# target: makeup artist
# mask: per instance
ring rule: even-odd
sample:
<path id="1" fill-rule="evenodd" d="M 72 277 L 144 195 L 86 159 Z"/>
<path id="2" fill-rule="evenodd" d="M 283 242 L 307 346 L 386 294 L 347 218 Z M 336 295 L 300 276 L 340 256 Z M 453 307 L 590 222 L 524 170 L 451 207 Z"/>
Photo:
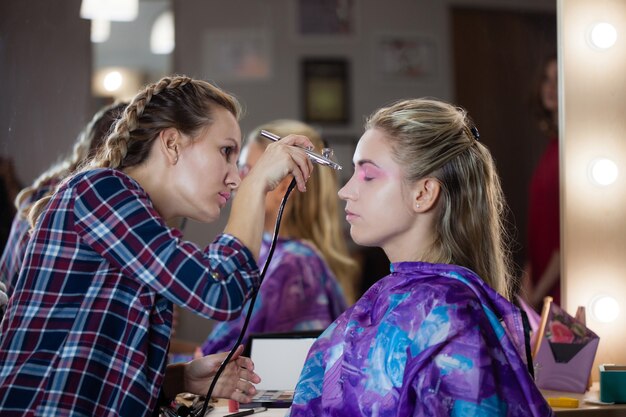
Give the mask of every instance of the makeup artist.
<path id="1" fill-rule="evenodd" d="M 293 175 L 301 192 L 313 167 L 301 147 L 312 146 L 306 137 L 292 135 L 270 145 L 243 182 L 236 167 L 242 139 L 238 121 L 241 109 L 235 98 L 207 82 L 178 76 L 166 77 L 140 91 L 128 105 L 102 149 L 87 166 L 62 183 L 52 196 L 36 202 L 29 214 L 33 229 L 24 262 L 0 329 L 0 413 L 3 417 L 31 415 L 147 416 L 180 391 L 204 394 L 222 357 L 211 356 L 165 368 L 174 303 L 211 319 L 228 320 L 238 316 L 247 297 L 258 283 L 259 273 L 255 258 L 259 253 L 265 213 L 264 197 L 288 175 Z M 182 239 L 180 231 L 167 227 L 166 220 L 185 216 L 203 222 L 215 221 L 236 188 L 237 193 L 225 231 L 204 249 Z M 213 394 L 247 403 L 255 391 L 251 383 L 260 382 L 249 359 L 235 356 Z"/>

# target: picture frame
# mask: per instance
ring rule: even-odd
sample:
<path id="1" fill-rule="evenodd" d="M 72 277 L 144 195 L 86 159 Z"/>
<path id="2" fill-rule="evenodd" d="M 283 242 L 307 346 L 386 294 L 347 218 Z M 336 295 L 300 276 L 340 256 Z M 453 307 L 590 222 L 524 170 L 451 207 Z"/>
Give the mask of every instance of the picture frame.
<path id="1" fill-rule="evenodd" d="M 206 78 L 216 81 L 257 81 L 266 80 L 272 77 L 272 47 L 271 36 L 268 30 L 244 29 L 229 29 L 224 30 L 210 30 L 205 32 L 203 36 L 203 73 Z"/>
<path id="2" fill-rule="evenodd" d="M 358 0 L 294 0 L 289 3 L 292 10 L 291 13 L 294 19 L 291 19 L 292 31 L 297 41 L 306 42 L 327 41 L 332 39 L 334 41 L 346 41 L 353 40 L 357 37 L 358 27 Z"/>
<path id="3" fill-rule="evenodd" d="M 302 118 L 305 122 L 315 124 L 337 125 L 348 124 L 350 120 L 349 62 L 343 58 L 304 58 L 301 62 Z"/>
<path id="4" fill-rule="evenodd" d="M 414 33 L 380 33 L 375 36 L 373 62 L 374 78 L 387 81 L 411 82 L 420 81 L 430 81 L 437 75 L 437 46 L 435 40 L 425 35 Z"/>

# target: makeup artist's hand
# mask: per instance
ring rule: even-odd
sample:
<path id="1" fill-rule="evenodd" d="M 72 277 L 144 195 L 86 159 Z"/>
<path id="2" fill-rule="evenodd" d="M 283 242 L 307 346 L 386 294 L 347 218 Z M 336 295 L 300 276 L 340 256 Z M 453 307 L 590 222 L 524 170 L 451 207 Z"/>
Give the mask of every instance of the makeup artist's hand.
<path id="1" fill-rule="evenodd" d="M 214 389 L 212 396 L 220 398 L 232 399 L 242 403 L 246 403 L 251 402 L 256 390 L 253 384 L 259 383 L 261 379 L 254 371 L 254 365 L 251 359 L 241 356 L 243 352 L 244 346 L 240 345 L 221 375 Z M 184 381 L 185 387 L 184 391 L 201 395 L 206 395 L 213 378 L 223 360 L 227 357 L 228 352 L 222 352 L 195 359 L 185 365 Z"/>
<path id="2" fill-rule="evenodd" d="M 254 185 L 267 192 L 276 188 L 287 175 L 291 174 L 296 180 L 298 188 L 301 192 L 306 192 L 306 183 L 314 166 L 302 148 L 311 148 L 314 147 L 307 137 L 300 135 L 289 135 L 277 141 L 268 145 L 262 155 L 244 179 L 245 182 L 258 181 L 262 185 Z"/>

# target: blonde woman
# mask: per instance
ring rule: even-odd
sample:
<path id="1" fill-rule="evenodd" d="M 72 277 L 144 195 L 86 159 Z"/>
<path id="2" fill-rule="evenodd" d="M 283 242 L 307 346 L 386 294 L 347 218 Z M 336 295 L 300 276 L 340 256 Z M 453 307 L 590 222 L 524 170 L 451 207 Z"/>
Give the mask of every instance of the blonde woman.
<path id="1" fill-rule="evenodd" d="M 222 320 L 237 318 L 246 299 L 258 285 L 259 273 L 255 258 L 261 246 L 265 197 L 287 174 L 295 177 L 300 191 L 304 191 L 312 166 L 302 147 L 312 146 L 307 137 L 292 135 L 270 145 L 253 170 L 242 182 L 236 165 L 242 141 L 239 123 L 240 105 L 234 97 L 208 82 L 175 75 L 146 86 L 130 101 L 102 148 L 89 165 L 63 182 L 53 195 L 36 202 L 29 214 L 33 229 L 23 266 L 2 322 L 0 345 L 0 416 L 24 415 L 28 412 L 48 415 L 151 416 L 161 399 L 163 403 L 181 392 L 205 394 L 222 356 L 202 358 L 188 363 L 166 367 L 166 355 L 170 339 L 173 302 L 207 317 Z M 225 231 L 205 248 L 183 240 L 180 231 L 168 227 L 166 222 L 176 217 L 187 217 L 207 223 L 216 220 L 236 188 L 237 192 Z M 252 383 L 260 380 L 239 350 L 216 388 L 216 395 L 247 402 L 255 392 Z"/>
<path id="2" fill-rule="evenodd" d="M 551 416 L 552 412 L 529 373 L 525 340 L 520 311 L 508 301 L 511 278 L 502 224 L 503 196 L 490 151 L 478 140 L 478 133 L 464 110 L 444 102 L 431 99 L 410 99 L 377 110 L 369 119 L 354 153 L 354 174 L 338 194 L 346 203 L 346 216 L 352 238 L 360 245 L 381 247 L 392 263 L 390 274 L 376 283 L 320 336 L 310 350 L 297 386 L 290 417 L 369 416 L 392 417 L 419 416 Z"/>
<path id="3" fill-rule="evenodd" d="M 276 248 L 254 307 L 247 333 L 259 333 L 316 330 L 323 330 L 347 308 L 346 297 L 351 304 L 354 300 L 355 284 L 354 280 L 358 273 L 357 263 L 349 256 L 341 229 L 337 194 L 338 186 L 335 171 L 324 166 L 314 170 L 307 183 L 307 193 L 292 193 L 285 207 Z M 250 134 L 240 162 L 242 175 L 254 168 L 265 149 L 271 142 L 259 135 L 261 130 L 267 130 L 281 137 L 296 133 L 308 137 L 314 145 L 316 152 L 321 153 L 324 146 L 320 134 L 307 124 L 295 120 L 283 119 L 273 121 L 258 127 Z M 218 323 L 201 347 L 203 355 L 233 348 L 242 327 L 245 314 L 235 321 Z M 291 179 L 286 178 L 265 199 L 264 233 L 259 261 L 262 265 L 266 260 L 279 207 Z"/>

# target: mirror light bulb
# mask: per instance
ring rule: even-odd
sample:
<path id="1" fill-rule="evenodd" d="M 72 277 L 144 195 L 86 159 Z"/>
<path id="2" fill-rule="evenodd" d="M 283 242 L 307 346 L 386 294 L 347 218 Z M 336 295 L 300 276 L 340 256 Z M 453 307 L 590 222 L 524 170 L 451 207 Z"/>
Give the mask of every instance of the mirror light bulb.
<path id="1" fill-rule="evenodd" d="M 620 308 L 618 303 L 616 299 L 610 296 L 606 295 L 601 295 L 596 297 L 591 301 L 590 306 L 590 310 L 593 317 L 598 321 L 604 323 L 610 323 L 615 321 L 618 317 L 620 312 Z"/>
<path id="2" fill-rule="evenodd" d="M 609 23 L 603 22 L 597 24 L 591 29 L 590 38 L 592 45 L 600 49 L 607 49 L 611 47 L 616 43 L 617 37 L 617 32 L 614 26 Z"/>
<path id="3" fill-rule="evenodd" d="M 598 185 L 605 186 L 609 185 L 613 183 L 617 180 L 618 174 L 618 168 L 616 163 L 609 159 L 603 158 L 592 161 L 590 168 L 590 172 L 591 180 Z"/>

